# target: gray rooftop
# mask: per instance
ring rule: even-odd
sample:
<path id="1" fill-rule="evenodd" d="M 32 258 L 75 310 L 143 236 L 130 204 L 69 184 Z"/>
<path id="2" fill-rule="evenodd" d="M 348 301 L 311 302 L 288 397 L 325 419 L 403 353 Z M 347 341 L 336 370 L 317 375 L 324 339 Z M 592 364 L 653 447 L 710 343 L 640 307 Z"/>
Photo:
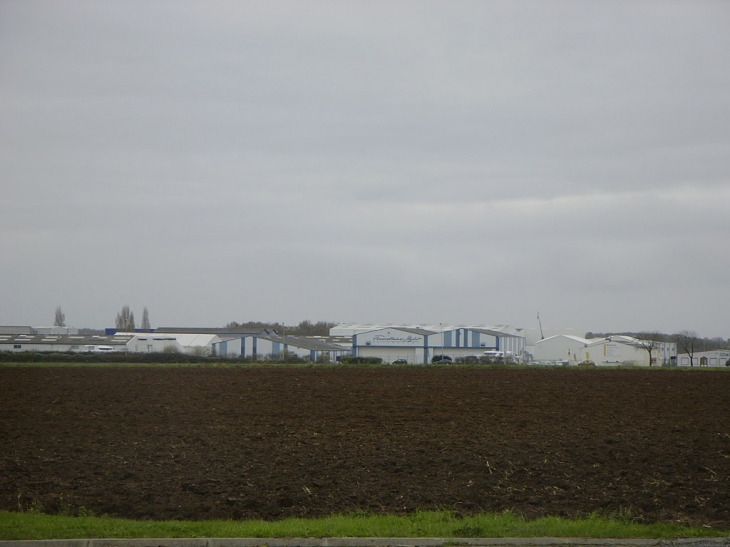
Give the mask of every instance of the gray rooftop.
<path id="1" fill-rule="evenodd" d="M 116 346 L 125 345 L 134 337 L 131 335 L 94 335 L 72 334 L 68 335 L 50 334 L 0 334 L 0 348 L 10 345 L 22 344 L 45 345 L 67 345 L 71 346 L 78 345 L 101 345 Z"/>
<path id="2" fill-rule="evenodd" d="M 155 329 L 155 333 L 196 334 L 215 334 L 222 338 L 240 335 L 258 335 L 262 333 L 274 333 L 271 329 L 259 328 L 254 329 L 246 328 L 209 327 L 159 327 Z"/>

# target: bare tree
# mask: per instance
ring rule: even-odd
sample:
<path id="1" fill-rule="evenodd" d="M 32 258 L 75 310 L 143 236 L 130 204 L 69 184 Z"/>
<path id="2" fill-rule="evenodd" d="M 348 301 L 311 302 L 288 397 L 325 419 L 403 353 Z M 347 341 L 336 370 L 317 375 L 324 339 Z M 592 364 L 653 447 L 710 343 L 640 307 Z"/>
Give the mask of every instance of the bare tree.
<path id="1" fill-rule="evenodd" d="M 672 335 L 677 344 L 679 353 L 686 353 L 689 358 L 690 366 L 693 366 L 693 356 L 699 345 L 700 339 L 695 331 L 684 330 Z"/>
<path id="2" fill-rule="evenodd" d="M 61 306 L 57 306 L 55 313 L 54 326 L 59 326 L 64 327 L 66 326 L 65 321 L 65 315 L 62 310 Z"/>
<path id="3" fill-rule="evenodd" d="M 135 322 L 133 312 L 131 312 L 129 306 L 125 305 L 119 313 L 117 314 L 115 323 L 117 331 L 126 332 L 134 332 L 135 328 Z"/>
<path id="4" fill-rule="evenodd" d="M 649 355 L 649 365 L 653 365 L 653 354 L 655 350 L 659 348 L 660 344 L 659 339 L 663 336 L 659 333 L 653 332 L 639 332 L 634 337 L 637 341 L 639 347 L 647 351 Z"/>
<path id="5" fill-rule="evenodd" d="M 146 330 L 151 330 L 151 327 L 149 319 L 149 315 L 147 307 L 144 307 L 141 325 L 141 329 Z"/>
<path id="6" fill-rule="evenodd" d="M 239 323 L 234 321 L 227 323 L 226 328 L 233 329 L 237 328 L 252 329 L 268 329 L 273 330 L 279 333 L 285 332 L 290 335 L 305 336 L 327 336 L 331 328 L 337 324 L 320 320 L 315 323 L 309 320 L 305 320 L 300 322 L 297 326 L 287 326 L 282 323 L 272 323 L 251 321 L 249 322 Z"/>
<path id="7" fill-rule="evenodd" d="M 291 334 L 306 336 L 327 336 L 331 327 L 335 326 L 335 324 L 323 321 L 318 321 L 315 323 L 309 320 L 304 320 L 299 323 L 297 327 L 290 329 Z"/>

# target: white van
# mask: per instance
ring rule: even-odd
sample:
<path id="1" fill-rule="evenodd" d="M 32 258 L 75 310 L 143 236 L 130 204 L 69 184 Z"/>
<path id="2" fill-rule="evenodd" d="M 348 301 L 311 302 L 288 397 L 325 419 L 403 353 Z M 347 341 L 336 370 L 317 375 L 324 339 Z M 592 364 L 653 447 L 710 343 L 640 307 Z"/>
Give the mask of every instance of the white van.
<path id="1" fill-rule="evenodd" d="M 116 350 L 115 348 L 111 346 L 100 345 L 98 346 L 91 346 L 89 351 L 94 352 L 102 353 L 106 353 L 115 352 Z"/>

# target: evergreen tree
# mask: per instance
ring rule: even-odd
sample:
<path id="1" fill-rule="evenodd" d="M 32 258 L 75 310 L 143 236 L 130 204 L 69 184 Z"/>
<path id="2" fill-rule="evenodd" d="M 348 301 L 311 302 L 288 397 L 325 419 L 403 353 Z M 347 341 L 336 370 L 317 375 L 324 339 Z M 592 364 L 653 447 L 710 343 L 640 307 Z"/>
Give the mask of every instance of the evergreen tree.
<path id="1" fill-rule="evenodd" d="M 151 330 L 151 327 L 149 319 L 149 315 L 147 307 L 143 308 L 143 313 L 142 320 L 140 328 L 144 330 Z"/>

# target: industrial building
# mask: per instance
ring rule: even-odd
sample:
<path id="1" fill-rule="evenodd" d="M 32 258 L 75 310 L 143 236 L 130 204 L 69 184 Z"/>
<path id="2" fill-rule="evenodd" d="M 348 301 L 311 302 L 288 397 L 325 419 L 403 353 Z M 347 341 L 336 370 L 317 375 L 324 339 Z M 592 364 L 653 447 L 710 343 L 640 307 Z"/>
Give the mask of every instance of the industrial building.
<path id="1" fill-rule="evenodd" d="M 487 352 L 500 352 L 517 360 L 521 359 L 525 346 L 525 338 L 519 334 L 519 329 L 506 326 L 493 327 L 477 326 L 400 326 L 396 325 L 382 326 L 369 330 L 364 326 L 348 326 L 352 333 L 352 355 L 360 357 L 377 357 L 388 363 L 403 359 L 410 364 L 429 364 L 435 356 L 447 356 L 453 360 L 469 357 L 482 357 Z M 329 334 L 346 332 L 341 327 L 331 330 Z"/>
<path id="2" fill-rule="evenodd" d="M 351 353 L 350 347 L 334 344 L 322 337 L 283 336 L 267 331 L 255 334 L 237 335 L 222 335 L 222 339 L 216 342 L 212 346 L 216 355 L 225 357 L 258 358 L 268 358 L 277 359 L 292 355 L 314 362 L 334 362 Z"/>
<path id="3" fill-rule="evenodd" d="M 334 362 L 348 356 L 380 358 L 384 363 L 401 362 L 412 364 L 428 364 L 437 356 L 447 356 L 451 361 L 497 355 L 509 362 L 531 362 L 576 364 L 590 360 L 597 365 L 730 366 L 730 349 L 694 353 L 691 364 L 688 354 L 677 355 L 677 345 L 672 342 L 653 342 L 651 359 L 643 341 L 628 336 L 620 335 L 589 339 L 572 334 L 577 329 L 565 329 L 563 333 L 544 337 L 544 333 L 556 332 L 505 326 L 465 325 L 341 324 L 330 329 L 330 336 L 286 336 L 269 329 L 190 327 L 161 327 L 151 331 L 119 332 L 108 328 L 104 334 L 80 334 L 77 328 L 60 327 L 0 326 L 0 351 L 15 352 L 131 352 L 135 353 L 176 352 L 195 355 L 214 355 L 236 358 L 281 358 L 289 354 L 312 361 Z"/>
<path id="4" fill-rule="evenodd" d="M 118 332 L 114 329 L 109 329 L 103 334 L 80 334 L 76 328 L 56 327 L 0 327 L 0 351 L 19 352 L 37 351 L 42 352 L 92 352 L 96 353 L 127 352 L 149 353 L 166 351 L 197 355 L 211 355 L 213 343 L 220 339 L 216 334 L 207 333 L 183 332 L 179 333 L 165 332 Z"/>
<path id="5" fill-rule="evenodd" d="M 677 363 L 680 366 L 688 366 L 711 367 L 726 366 L 730 367 L 730 350 L 724 349 L 726 350 L 720 350 L 697 352 L 693 353 L 691 366 L 690 363 L 690 358 L 688 354 L 681 354 L 678 356 Z"/>
<path id="6" fill-rule="evenodd" d="M 587 339 L 570 335 L 556 335 L 536 342 L 534 346 L 534 360 L 539 361 L 550 361 L 577 364 L 584 361 L 592 361 L 597 365 L 634 365 L 638 366 L 661 365 L 669 366 L 676 364 L 677 354 L 676 344 L 672 342 L 652 342 L 653 346 L 650 360 L 649 353 L 645 347 L 645 342 L 628 336 L 620 335 L 610 336 L 605 338 Z"/>
<path id="7" fill-rule="evenodd" d="M 127 346 L 127 351 L 139 353 L 172 352 L 204 356 L 213 355 L 213 345 L 221 339 L 217 335 L 206 333 L 163 333 L 152 332 L 148 333 L 120 333 L 132 337 Z"/>
<path id="8" fill-rule="evenodd" d="M 0 351 L 17 352 L 27 352 L 31 351 L 46 352 L 122 352 L 130 351 L 129 345 L 134 337 L 133 335 L 94 335 L 72 334 L 51 334 L 39 333 L 33 329 L 26 333 L 18 334 L 6 333 L 0 334 Z"/>

